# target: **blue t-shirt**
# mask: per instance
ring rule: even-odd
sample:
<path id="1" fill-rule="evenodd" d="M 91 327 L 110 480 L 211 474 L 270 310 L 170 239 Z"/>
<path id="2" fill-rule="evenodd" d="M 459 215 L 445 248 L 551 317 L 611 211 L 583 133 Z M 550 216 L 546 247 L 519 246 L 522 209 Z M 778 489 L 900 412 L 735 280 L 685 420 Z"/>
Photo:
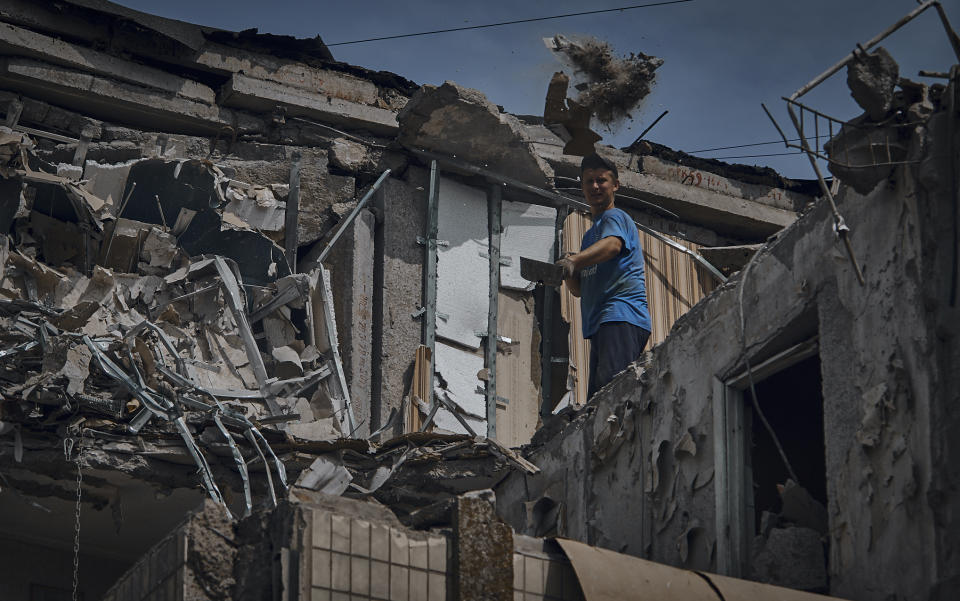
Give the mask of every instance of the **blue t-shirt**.
<path id="1" fill-rule="evenodd" d="M 602 263 L 581 270 L 581 313 L 584 338 L 591 338 L 603 322 L 627 322 L 650 331 L 651 327 L 646 295 L 644 261 L 637 228 L 630 217 L 622 210 L 614 208 L 603 212 L 583 237 L 581 251 L 605 237 L 615 236 L 621 239 L 623 246 L 618 256 Z"/>

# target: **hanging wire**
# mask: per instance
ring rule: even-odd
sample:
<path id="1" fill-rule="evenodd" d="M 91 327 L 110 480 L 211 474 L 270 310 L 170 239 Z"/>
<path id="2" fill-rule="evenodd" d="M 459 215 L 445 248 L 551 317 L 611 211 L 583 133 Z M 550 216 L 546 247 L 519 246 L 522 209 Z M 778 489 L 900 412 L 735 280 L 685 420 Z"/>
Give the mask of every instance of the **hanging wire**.
<path id="1" fill-rule="evenodd" d="M 743 301 L 743 295 L 749 270 L 760 253 L 758 252 L 753 255 L 744 268 L 742 276 L 739 283 L 738 300 L 741 346 L 750 388 L 750 394 L 753 408 L 776 446 L 779 455 L 791 479 L 799 485 L 800 482 L 782 446 L 776 433 L 766 417 L 759 404 L 752 369 L 747 351 L 745 324 L 745 315 Z"/>
<path id="2" fill-rule="evenodd" d="M 690 2 L 694 0 L 670 0 L 665 1 L 615 8 L 576 12 L 550 16 L 507 21 L 480 25 L 468 26 L 435 30 L 370 38 L 357 40 L 324 44 L 328 47 L 404 38 L 462 31 L 473 30 L 519 24 L 573 17 L 615 12 Z"/>

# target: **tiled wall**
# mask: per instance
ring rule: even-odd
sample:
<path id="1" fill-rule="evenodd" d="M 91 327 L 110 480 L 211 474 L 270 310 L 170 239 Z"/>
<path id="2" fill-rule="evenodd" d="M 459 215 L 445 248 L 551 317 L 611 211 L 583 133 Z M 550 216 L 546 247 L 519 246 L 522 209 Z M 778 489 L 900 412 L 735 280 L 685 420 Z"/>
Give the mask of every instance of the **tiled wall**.
<path id="1" fill-rule="evenodd" d="M 559 549 L 552 543 L 539 539 L 515 535 L 515 549 L 513 558 L 514 572 L 514 601 L 580 601 L 584 599 L 572 566 Z"/>
<path id="2" fill-rule="evenodd" d="M 310 560 L 311 601 L 351 601 L 366 600 L 399 601 L 447 601 L 448 540 L 442 535 L 417 532 L 317 509 L 311 511 Z"/>
<path id="3" fill-rule="evenodd" d="M 308 523 L 304 536 L 302 585 L 309 585 L 308 601 L 446 601 L 452 598 L 451 583 L 454 566 L 451 560 L 452 544 L 443 534 L 410 530 L 381 521 L 360 518 L 315 507 L 304 507 Z M 572 567 L 555 542 L 515 534 L 513 564 L 514 601 L 582 601 L 583 597 Z M 179 528 L 151 550 L 110 589 L 102 601 L 184 601 L 185 591 L 187 542 L 184 528 Z"/>

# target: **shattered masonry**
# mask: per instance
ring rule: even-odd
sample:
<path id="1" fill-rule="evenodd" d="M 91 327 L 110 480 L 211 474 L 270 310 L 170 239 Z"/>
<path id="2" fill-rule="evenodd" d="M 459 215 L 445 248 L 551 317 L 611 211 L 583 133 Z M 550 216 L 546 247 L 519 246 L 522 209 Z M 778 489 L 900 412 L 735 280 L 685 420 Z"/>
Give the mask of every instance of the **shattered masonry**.
<path id="1" fill-rule="evenodd" d="M 845 74 L 863 116 L 840 123 L 822 149 L 865 281 L 861 287 L 817 182 L 787 180 L 767 169 L 702 160 L 645 140 L 625 149 L 595 146 L 621 170 L 619 204 L 636 220 L 645 248 L 654 330 L 650 352 L 592 399 L 585 399 L 586 347 L 573 296 L 522 278 L 520 257 L 549 261 L 577 244 L 588 223 L 576 198 L 579 159 L 599 142 L 589 123 L 622 120 L 648 94 L 662 60 L 641 54 L 618 60 L 604 42 L 551 39 L 588 85 L 568 100 L 569 77 L 559 72 L 549 84 L 543 118 L 508 114 L 481 93 L 450 82 L 431 86 L 337 62 L 321 41 L 209 28 L 155 17 L 100 0 L 37 3 L 3 0 L 0 12 L 0 489 L 0 599 L 64 598 L 72 594 L 73 559 L 79 560 L 79 594 L 88 600 L 329 598 L 344 594 L 373 599 L 623 599 L 638 590 L 706 599 L 953 599 L 960 586 L 957 564 L 960 449 L 951 434 L 958 424 L 956 237 L 958 71 L 932 87 L 906 79 L 882 47 L 858 55 Z"/>

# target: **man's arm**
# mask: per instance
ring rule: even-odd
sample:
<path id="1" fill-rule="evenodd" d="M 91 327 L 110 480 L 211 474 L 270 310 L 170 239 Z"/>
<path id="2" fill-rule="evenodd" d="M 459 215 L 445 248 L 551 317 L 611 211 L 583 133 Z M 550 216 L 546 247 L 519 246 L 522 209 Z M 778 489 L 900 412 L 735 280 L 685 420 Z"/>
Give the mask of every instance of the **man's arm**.
<path id="1" fill-rule="evenodd" d="M 608 236 L 599 240 L 579 253 L 572 254 L 557 262 L 565 267 L 564 281 L 574 296 L 580 297 L 580 271 L 587 267 L 605 262 L 618 256 L 623 247 L 623 242 L 619 236 Z"/>

